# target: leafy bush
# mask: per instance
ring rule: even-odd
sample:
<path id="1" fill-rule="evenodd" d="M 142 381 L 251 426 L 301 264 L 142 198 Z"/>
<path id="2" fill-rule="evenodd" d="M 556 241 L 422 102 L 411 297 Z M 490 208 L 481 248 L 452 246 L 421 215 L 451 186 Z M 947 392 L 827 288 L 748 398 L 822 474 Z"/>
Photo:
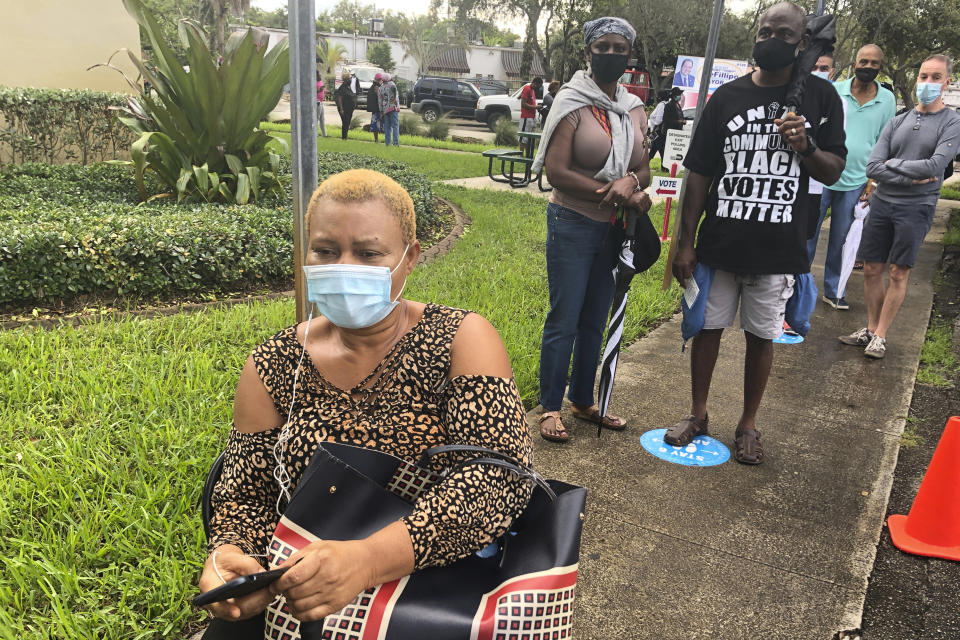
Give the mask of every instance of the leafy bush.
<path id="1" fill-rule="evenodd" d="M 360 117 L 361 116 L 353 116 L 350 122 L 349 126 L 349 130 L 356 130 L 361 128 L 364 124 Z"/>
<path id="2" fill-rule="evenodd" d="M 0 298 L 0 305 L 66 301 L 83 295 L 112 296 L 162 296 L 209 291 L 227 291 L 257 283 L 283 280 L 290 276 L 292 260 L 292 228 L 289 210 L 276 200 L 269 206 L 182 205 L 160 201 L 137 205 L 137 194 L 128 169 L 109 165 L 79 166 L 29 165 L 0 173 Z"/>
<path id="3" fill-rule="evenodd" d="M 266 148 L 273 138 L 257 127 L 277 103 L 288 78 L 289 43 L 284 39 L 271 50 L 266 50 L 268 36 L 265 31 L 252 29 L 231 34 L 219 65 L 206 44 L 206 35 L 197 23 L 185 20 L 180 23 L 179 36 L 186 49 L 189 70 L 185 69 L 163 38 L 156 20 L 140 0 L 123 0 L 125 6 L 151 44 L 154 53 L 151 64 L 146 64 L 130 53 L 130 58 L 158 94 L 155 99 L 141 91 L 139 98 L 129 98 L 124 122 L 141 137 L 130 147 L 141 199 L 148 198 L 143 176 L 148 169 L 154 171 L 168 190 L 176 194 L 178 203 L 186 199 L 244 204 L 281 188 L 277 173 L 278 155 Z"/>
<path id="4" fill-rule="evenodd" d="M 440 117 L 427 125 L 427 137 L 437 140 L 445 140 L 449 137 L 450 123 L 446 118 Z"/>
<path id="5" fill-rule="evenodd" d="M 291 279 L 293 266 L 291 210 L 279 196 L 265 196 L 258 205 L 178 204 L 169 199 L 137 204 L 138 192 L 128 168 L 115 165 L 65 165 L 30 164 L 0 169 L 0 307 L 64 303 L 86 295 L 101 298 L 124 296 L 170 298 L 185 294 L 227 292 Z M 319 156 L 319 180 L 346 169 L 362 167 L 381 171 L 393 177 L 408 190 L 415 204 L 418 228 L 426 230 L 436 218 L 430 181 L 405 164 L 360 155 L 325 153 Z M 289 174 L 283 173 L 282 182 L 289 185 Z"/>
<path id="6" fill-rule="evenodd" d="M 399 134 L 401 135 L 424 136 L 424 130 L 421 118 L 411 113 L 405 113 L 401 115 L 399 123 Z"/>
<path id="7" fill-rule="evenodd" d="M 51 163 L 78 160 L 83 164 L 118 158 L 119 150 L 125 150 L 136 137 L 116 119 L 115 109 L 123 105 L 127 97 L 123 94 L 80 90 L 72 90 L 0 87 L 0 118 L 5 124 L 0 130 L 0 164 L 46 161 Z"/>
<path id="8" fill-rule="evenodd" d="M 508 119 L 503 118 L 496 124 L 495 131 L 494 145 L 501 147 L 508 147 L 519 145 L 518 136 L 518 129 L 515 123 Z"/>

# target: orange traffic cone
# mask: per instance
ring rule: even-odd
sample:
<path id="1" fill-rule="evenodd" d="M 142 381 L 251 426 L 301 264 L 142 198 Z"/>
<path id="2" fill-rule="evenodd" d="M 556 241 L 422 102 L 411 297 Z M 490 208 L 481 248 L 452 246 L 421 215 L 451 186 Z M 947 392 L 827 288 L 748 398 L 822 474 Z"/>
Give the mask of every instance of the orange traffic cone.
<path id="1" fill-rule="evenodd" d="M 948 422 L 934 454 L 908 516 L 892 515 L 888 518 L 888 526 L 893 543 L 901 550 L 913 554 L 960 561 L 960 417 L 954 416 Z"/>

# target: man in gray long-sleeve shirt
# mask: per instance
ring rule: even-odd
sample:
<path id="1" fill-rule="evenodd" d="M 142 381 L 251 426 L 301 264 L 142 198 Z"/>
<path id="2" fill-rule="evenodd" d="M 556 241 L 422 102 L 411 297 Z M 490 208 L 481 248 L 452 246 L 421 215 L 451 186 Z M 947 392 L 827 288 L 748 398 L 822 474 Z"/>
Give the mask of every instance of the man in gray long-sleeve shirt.
<path id="1" fill-rule="evenodd" d="M 864 355 L 880 359 L 885 355 L 887 333 L 905 297 L 909 274 L 926 234 L 930 229 L 945 169 L 960 151 L 960 114 L 946 107 L 941 96 L 951 80 L 952 63 L 946 56 L 934 55 L 924 61 L 918 74 L 916 109 L 896 117 L 886 125 L 868 160 L 866 175 L 879 183 L 870 201 L 870 213 L 865 223 L 858 256 L 864 263 L 864 288 L 868 319 L 868 326 L 839 339 L 846 344 L 865 347 Z M 884 289 L 884 271 L 890 263 L 890 286 Z"/>

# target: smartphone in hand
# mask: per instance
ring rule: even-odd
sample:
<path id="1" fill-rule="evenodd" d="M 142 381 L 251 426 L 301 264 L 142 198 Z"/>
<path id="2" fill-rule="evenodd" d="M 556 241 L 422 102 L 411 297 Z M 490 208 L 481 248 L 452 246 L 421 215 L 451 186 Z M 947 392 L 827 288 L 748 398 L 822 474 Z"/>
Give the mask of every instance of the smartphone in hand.
<path id="1" fill-rule="evenodd" d="M 241 576 L 229 581 L 220 586 L 203 593 L 199 594 L 192 599 L 192 604 L 197 607 L 202 607 L 209 604 L 247 595 L 270 585 L 282 576 L 292 565 L 286 565 L 272 570 Z"/>

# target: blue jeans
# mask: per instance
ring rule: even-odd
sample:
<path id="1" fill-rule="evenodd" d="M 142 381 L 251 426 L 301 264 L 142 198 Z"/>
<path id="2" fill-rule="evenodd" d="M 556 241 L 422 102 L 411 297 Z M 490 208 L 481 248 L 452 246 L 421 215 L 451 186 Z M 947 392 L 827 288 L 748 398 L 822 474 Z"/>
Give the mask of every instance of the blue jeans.
<path id="1" fill-rule="evenodd" d="M 822 196 L 817 227 L 813 237 L 808 241 L 807 250 L 811 265 L 815 256 L 820 229 L 828 208 L 832 210 L 828 244 L 824 272 L 824 296 L 835 299 L 842 296 L 837 291 L 840 276 L 843 246 L 854 218 L 854 209 L 865 185 L 849 191 L 835 191 L 824 187 Z"/>
<path id="2" fill-rule="evenodd" d="M 391 143 L 395 146 L 399 146 L 399 111 L 392 111 L 381 115 L 384 132 L 384 136 L 385 144 L 389 146 Z"/>
<path id="3" fill-rule="evenodd" d="M 614 292 L 613 269 L 619 248 L 616 235 L 608 222 L 595 221 L 564 207 L 552 203 L 547 206 L 547 231 L 546 254 L 550 307 L 543 330 L 540 365 L 540 402 L 547 412 L 561 409 L 572 354 L 573 360 L 568 397 L 575 404 L 588 406 L 594 404 L 594 385 L 606 321 L 609 314 Z"/>

